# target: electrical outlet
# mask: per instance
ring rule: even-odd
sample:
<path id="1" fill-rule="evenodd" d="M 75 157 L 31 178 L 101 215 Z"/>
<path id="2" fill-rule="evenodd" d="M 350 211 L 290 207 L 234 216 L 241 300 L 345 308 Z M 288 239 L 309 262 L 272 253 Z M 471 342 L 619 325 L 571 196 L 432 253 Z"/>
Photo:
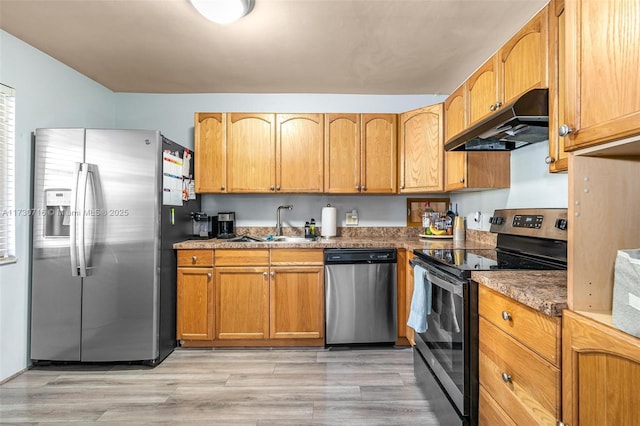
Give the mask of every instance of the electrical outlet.
<path id="1" fill-rule="evenodd" d="M 349 226 L 357 226 L 358 224 L 358 218 L 357 211 L 354 215 L 354 212 L 350 212 L 346 213 L 346 225 Z"/>

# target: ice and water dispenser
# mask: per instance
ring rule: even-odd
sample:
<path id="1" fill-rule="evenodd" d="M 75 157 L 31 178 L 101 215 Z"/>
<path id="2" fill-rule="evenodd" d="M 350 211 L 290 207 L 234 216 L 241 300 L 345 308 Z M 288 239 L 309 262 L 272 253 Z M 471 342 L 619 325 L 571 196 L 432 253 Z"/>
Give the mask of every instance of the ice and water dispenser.
<path id="1" fill-rule="evenodd" d="M 70 189 L 49 189 L 45 191 L 45 203 L 46 209 L 44 237 L 66 237 L 70 235 L 70 221 L 71 195 L 72 193 Z"/>

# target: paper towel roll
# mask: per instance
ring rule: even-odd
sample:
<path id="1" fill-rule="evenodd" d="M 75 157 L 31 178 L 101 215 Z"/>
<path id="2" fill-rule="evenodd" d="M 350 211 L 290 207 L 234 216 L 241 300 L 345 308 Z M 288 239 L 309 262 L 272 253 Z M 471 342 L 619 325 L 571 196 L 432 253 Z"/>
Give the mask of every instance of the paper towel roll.
<path id="1" fill-rule="evenodd" d="M 322 208 L 322 220 L 321 233 L 322 237 L 332 237 L 337 235 L 337 224 L 336 226 L 337 218 L 337 208 L 329 206 Z"/>

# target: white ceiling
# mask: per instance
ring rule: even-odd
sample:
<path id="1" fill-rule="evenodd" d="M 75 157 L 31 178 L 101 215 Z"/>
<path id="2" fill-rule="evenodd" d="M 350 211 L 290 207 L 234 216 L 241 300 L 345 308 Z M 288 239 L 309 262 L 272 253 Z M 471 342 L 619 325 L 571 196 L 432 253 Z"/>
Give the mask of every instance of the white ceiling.
<path id="1" fill-rule="evenodd" d="M 165 93 L 334 93 L 357 94 L 447 94 L 452 91 L 546 4 L 548 0 L 256 0 L 253 11 L 238 22 L 224 26 L 212 23 L 200 16 L 186 0 L 0 0 L 0 28 L 116 92 Z"/>

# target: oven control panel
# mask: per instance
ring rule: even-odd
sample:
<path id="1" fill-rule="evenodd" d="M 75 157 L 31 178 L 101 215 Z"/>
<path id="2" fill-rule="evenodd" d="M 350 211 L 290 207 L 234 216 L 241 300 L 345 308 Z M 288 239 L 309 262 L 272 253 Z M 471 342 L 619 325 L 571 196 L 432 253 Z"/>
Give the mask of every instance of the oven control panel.
<path id="1" fill-rule="evenodd" d="M 544 208 L 522 209 L 497 209 L 489 220 L 490 225 L 490 231 L 494 233 L 527 236 L 554 239 L 566 241 L 568 224 L 567 212 L 567 208 Z"/>
<path id="2" fill-rule="evenodd" d="M 542 225 L 544 217 L 543 215 L 524 215 L 516 214 L 513 218 L 512 226 L 522 228 L 534 228 L 539 229 Z"/>

